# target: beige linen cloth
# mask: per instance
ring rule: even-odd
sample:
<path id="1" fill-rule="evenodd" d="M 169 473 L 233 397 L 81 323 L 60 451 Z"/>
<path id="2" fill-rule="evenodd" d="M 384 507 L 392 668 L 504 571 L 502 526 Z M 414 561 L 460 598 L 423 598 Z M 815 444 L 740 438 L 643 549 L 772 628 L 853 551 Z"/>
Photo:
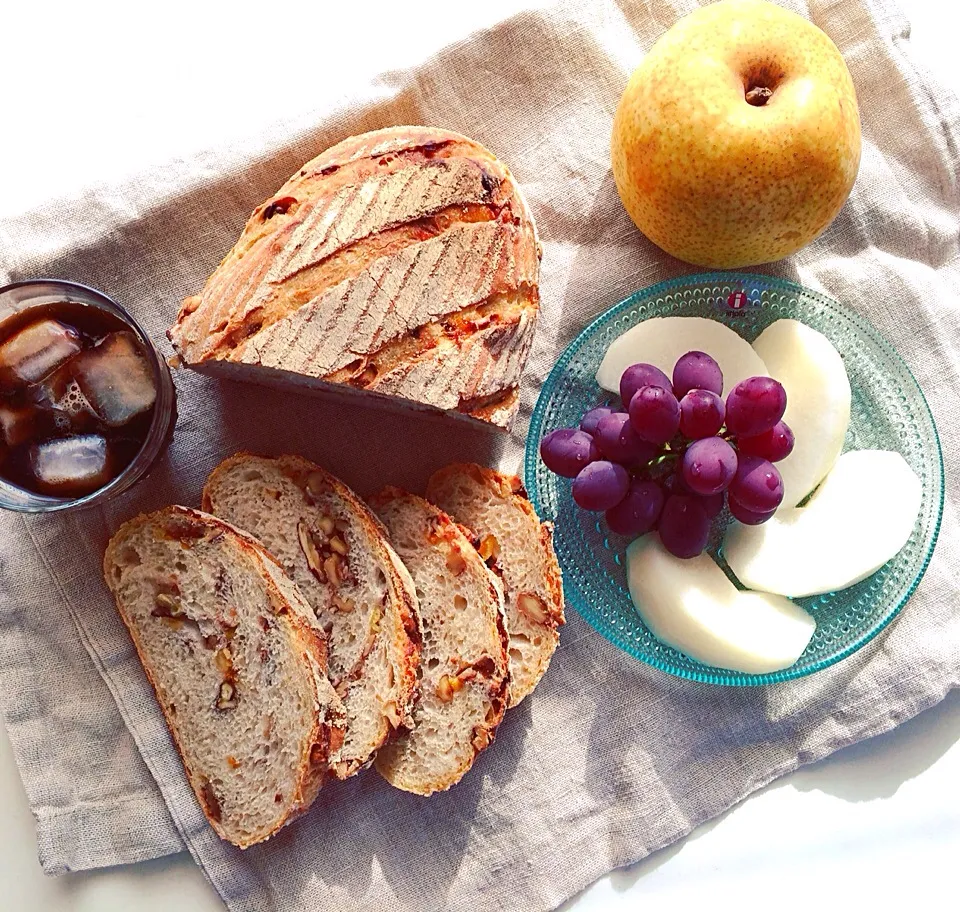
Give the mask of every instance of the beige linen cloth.
<path id="1" fill-rule="evenodd" d="M 523 407 L 512 438 L 178 372 L 180 418 L 174 445 L 148 482 L 110 506 L 71 518 L 0 516 L 0 703 L 37 823 L 42 864 L 49 873 L 129 862 L 188 848 L 231 910 L 550 910 L 604 873 L 663 847 L 781 774 L 892 727 L 939 701 L 960 681 L 958 470 L 960 307 L 959 105 L 911 60 L 908 22 L 885 0 L 789 3 L 824 29 L 842 49 L 856 83 L 863 121 L 863 163 L 853 195 L 824 237 L 770 271 L 824 291 L 869 317 L 901 352 L 926 392 L 943 436 L 949 494 L 938 549 L 923 583 L 894 625 L 854 657 L 808 679 L 760 689 L 722 689 L 673 679 L 621 653 L 573 614 L 549 672 L 536 694 L 507 716 L 495 743 L 458 787 L 427 800 L 393 790 L 373 772 L 324 790 L 312 812 L 266 844 L 243 853 L 218 840 L 202 817 L 135 653 L 99 577 L 102 550 L 110 533 L 132 514 L 173 502 L 196 505 L 204 478 L 221 458 L 238 450 L 303 453 L 366 494 L 390 482 L 421 490 L 430 472 L 455 457 L 518 467 L 527 422 L 541 383 L 560 352 L 586 322 L 641 286 L 695 270 L 660 253 L 635 230 L 619 204 L 608 163 L 611 116 L 629 73 L 657 37 L 695 3 L 597 0 L 530 10 L 443 52 L 414 70 L 391 73 L 356 91 L 340 109 L 313 114 L 254 141 L 50 205 L 0 225 L 0 280 L 52 275 L 97 285 L 131 308 L 160 344 L 183 296 L 195 292 L 236 238 L 250 211 L 310 157 L 347 135 L 392 124 L 430 123 L 465 132 L 495 150 L 512 168 L 533 208 L 544 243 L 541 322 L 523 388 Z"/>

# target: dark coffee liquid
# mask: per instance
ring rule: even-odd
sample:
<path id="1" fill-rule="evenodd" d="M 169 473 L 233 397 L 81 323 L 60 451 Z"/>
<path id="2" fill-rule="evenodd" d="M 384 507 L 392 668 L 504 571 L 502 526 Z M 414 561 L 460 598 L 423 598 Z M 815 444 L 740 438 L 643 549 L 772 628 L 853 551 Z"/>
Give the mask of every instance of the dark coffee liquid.
<path id="1" fill-rule="evenodd" d="M 139 453 L 152 425 L 156 394 L 154 373 L 139 338 L 122 319 L 96 307 L 73 302 L 62 302 L 32 307 L 0 322 L 0 476 L 4 481 L 38 494 L 70 500 L 94 492 L 122 473 Z"/>

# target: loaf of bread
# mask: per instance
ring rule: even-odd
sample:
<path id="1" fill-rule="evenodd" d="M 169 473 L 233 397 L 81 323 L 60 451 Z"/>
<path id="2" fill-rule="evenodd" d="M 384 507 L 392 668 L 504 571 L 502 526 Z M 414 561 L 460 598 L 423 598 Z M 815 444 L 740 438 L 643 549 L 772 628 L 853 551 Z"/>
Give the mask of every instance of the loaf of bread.
<path id="1" fill-rule="evenodd" d="M 315 464 L 295 456 L 271 458 L 239 454 L 228 459 L 212 472 L 203 493 L 204 509 L 251 533 L 276 557 L 311 605 L 311 623 L 327 637 L 329 676 L 343 700 L 347 716 L 347 734 L 334 772 L 342 779 L 370 764 L 375 753 L 394 733 L 410 727 L 420 656 L 420 635 L 415 589 L 409 574 L 389 544 L 382 524 L 348 487 Z"/>
<path id="2" fill-rule="evenodd" d="M 224 839 L 244 848 L 266 839 L 310 806 L 328 773 L 331 762 L 337 763 L 344 735 L 343 707 L 326 676 L 325 644 L 305 619 L 310 609 L 277 564 L 254 540 L 213 516 L 180 507 L 172 507 L 136 518 L 122 526 L 108 545 L 103 570 L 178 747 L 190 783 L 213 828 Z"/>
<path id="3" fill-rule="evenodd" d="M 428 482 L 426 497 L 471 531 L 481 554 L 501 576 L 510 638 L 510 707 L 515 706 L 533 691 L 547 669 L 559 641 L 558 627 L 564 623 L 564 605 L 561 572 L 552 544 L 552 524 L 540 522 L 518 479 L 475 464 L 452 464 L 436 472 Z"/>
<path id="4" fill-rule="evenodd" d="M 186 300 L 169 335 L 183 363 L 206 372 L 264 383 L 364 392 L 369 401 L 399 401 L 508 428 L 518 407 L 518 384 L 531 346 L 538 312 L 539 245 L 532 216 L 507 168 L 482 146 L 458 134 L 431 127 L 394 127 L 346 139 L 309 162 L 251 216 L 239 240 L 210 277 L 201 293 Z"/>
<path id="5" fill-rule="evenodd" d="M 422 498 L 389 487 L 370 501 L 389 531 L 392 543 L 414 578 L 423 626 L 422 691 L 410 732 L 383 746 L 376 758 L 376 769 L 394 786 L 423 796 L 452 787 L 470 769 L 477 755 L 491 743 L 506 708 L 509 679 L 507 637 L 502 614 L 502 595 L 497 581 L 464 534 L 450 518 Z"/>

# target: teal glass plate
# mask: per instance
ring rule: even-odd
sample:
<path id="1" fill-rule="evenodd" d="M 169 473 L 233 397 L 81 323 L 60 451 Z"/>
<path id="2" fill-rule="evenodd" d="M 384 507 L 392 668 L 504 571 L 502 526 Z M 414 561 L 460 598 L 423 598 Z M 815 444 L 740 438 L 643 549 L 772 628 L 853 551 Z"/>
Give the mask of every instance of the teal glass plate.
<path id="1" fill-rule="evenodd" d="M 860 648 L 888 625 L 914 592 L 929 563 L 939 531 L 944 499 L 943 461 L 935 423 L 918 384 L 895 350 L 865 319 L 826 296 L 792 283 L 760 275 L 718 273 L 687 276 L 640 291 L 594 320 L 565 350 L 545 383 L 531 419 L 525 454 L 525 484 L 540 516 L 555 522 L 555 547 L 563 571 L 565 598 L 594 628 L 621 649 L 665 672 L 701 682 L 728 685 L 759 685 L 801 677 L 834 664 Z M 645 319 L 662 316 L 701 316 L 721 321 L 750 342 L 769 324 L 783 318 L 797 319 L 824 334 L 843 356 L 852 389 L 852 415 L 844 449 L 882 449 L 899 451 L 920 477 L 923 487 L 922 507 L 912 535 L 901 552 L 869 578 L 846 590 L 796 600 L 817 619 L 817 630 L 801 658 L 790 668 L 770 674 L 749 675 L 704 665 L 658 641 L 642 622 L 628 594 L 624 566 L 627 539 L 608 532 L 601 515 L 579 510 L 572 501 L 569 481 L 547 471 L 537 455 L 540 438 L 555 428 L 577 425 L 585 410 L 615 400 L 596 384 L 595 373 L 608 346 L 623 332 Z M 725 522 L 731 521 L 725 510 L 715 528 L 708 550 L 730 574 L 718 550 Z"/>

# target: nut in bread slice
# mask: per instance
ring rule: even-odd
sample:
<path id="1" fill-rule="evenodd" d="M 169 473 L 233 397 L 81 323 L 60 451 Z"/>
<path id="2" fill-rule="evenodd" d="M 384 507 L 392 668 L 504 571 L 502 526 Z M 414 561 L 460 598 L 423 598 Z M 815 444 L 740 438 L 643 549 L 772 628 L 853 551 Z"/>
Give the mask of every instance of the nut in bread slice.
<path id="1" fill-rule="evenodd" d="M 343 705 L 325 676 L 325 643 L 301 616 L 308 610 L 295 586 L 259 544 L 221 520 L 194 510 L 175 506 L 130 520 L 112 537 L 105 554 L 104 573 L 161 706 L 200 805 L 218 835 L 244 849 L 269 837 L 311 805 L 343 740 Z"/>
<path id="2" fill-rule="evenodd" d="M 204 508 L 253 534 L 276 557 L 310 604 L 310 623 L 328 639 L 329 675 L 346 708 L 347 734 L 335 772 L 342 779 L 370 764 L 375 753 L 394 733 L 409 726 L 416 692 L 420 650 L 420 635 L 415 592 L 409 574 L 389 544 L 382 524 L 348 487 L 315 464 L 296 456 L 273 458 L 239 454 L 226 460 L 211 474 L 203 494 Z"/>
<path id="3" fill-rule="evenodd" d="M 447 789 L 459 781 L 470 768 L 478 754 L 491 743 L 506 708 L 510 671 L 500 585 L 461 530 L 448 516 L 422 498 L 389 487 L 370 501 L 388 529 L 393 544 L 415 582 L 423 627 L 421 700 L 414 710 L 412 731 L 383 747 L 376 758 L 376 769 L 395 787 L 421 795 Z"/>
<path id="4" fill-rule="evenodd" d="M 552 545 L 552 524 L 541 523 L 525 494 L 519 479 L 476 464 L 451 464 L 436 472 L 428 482 L 426 498 L 472 531 L 481 554 L 502 577 L 510 639 L 511 707 L 518 704 L 533 691 L 545 672 L 559 641 L 558 627 L 564 623 L 564 604 L 561 572 Z"/>

